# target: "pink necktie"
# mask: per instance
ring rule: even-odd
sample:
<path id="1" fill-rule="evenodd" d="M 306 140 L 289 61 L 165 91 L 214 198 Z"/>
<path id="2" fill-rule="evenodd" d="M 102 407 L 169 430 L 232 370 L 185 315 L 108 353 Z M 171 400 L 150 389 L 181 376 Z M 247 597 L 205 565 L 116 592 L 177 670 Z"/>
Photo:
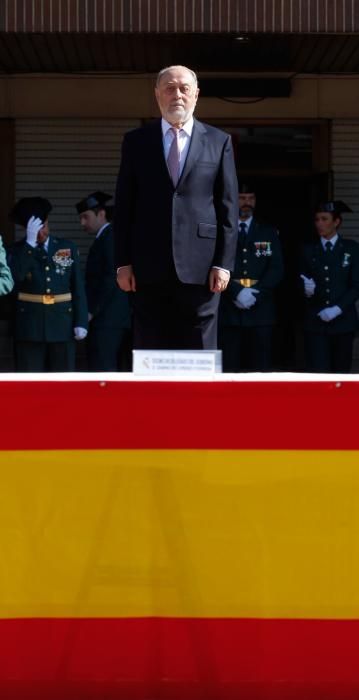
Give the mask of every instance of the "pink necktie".
<path id="1" fill-rule="evenodd" d="M 170 175 L 174 186 L 176 187 L 179 179 L 180 171 L 180 155 L 178 138 L 180 130 L 172 127 L 171 130 L 173 134 L 173 139 L 169 151 L 167 159 L 167 163 Z"/>

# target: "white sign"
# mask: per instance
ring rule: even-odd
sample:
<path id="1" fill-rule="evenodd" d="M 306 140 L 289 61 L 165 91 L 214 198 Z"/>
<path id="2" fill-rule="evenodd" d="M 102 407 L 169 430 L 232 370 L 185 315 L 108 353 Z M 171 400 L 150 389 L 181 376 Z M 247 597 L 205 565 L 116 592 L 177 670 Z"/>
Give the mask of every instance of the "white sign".
<path id="1" fill-rule="evenodd" d="M 214 350 L 133 350 L 133 373 L 140 375 L 199 375 L 197 374 L 209 376 L 222 371 L 222 352 Z"/>

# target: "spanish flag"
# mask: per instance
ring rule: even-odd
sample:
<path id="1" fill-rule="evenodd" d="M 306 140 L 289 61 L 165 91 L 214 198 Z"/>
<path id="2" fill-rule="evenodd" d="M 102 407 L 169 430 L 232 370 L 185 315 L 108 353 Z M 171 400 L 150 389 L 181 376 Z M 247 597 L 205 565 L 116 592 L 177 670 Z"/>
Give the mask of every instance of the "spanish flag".
<path id="1" fill-rule="evenodd" d="M 185 700 L 357 700 L 359 696 L 359 435 L 356 418 L 359 404 L 359 383 L 352 381 L 143 381 L 83 380 L 5 380 L 1 381 L 0 598 L 0 699 L 50 700 Z"/>

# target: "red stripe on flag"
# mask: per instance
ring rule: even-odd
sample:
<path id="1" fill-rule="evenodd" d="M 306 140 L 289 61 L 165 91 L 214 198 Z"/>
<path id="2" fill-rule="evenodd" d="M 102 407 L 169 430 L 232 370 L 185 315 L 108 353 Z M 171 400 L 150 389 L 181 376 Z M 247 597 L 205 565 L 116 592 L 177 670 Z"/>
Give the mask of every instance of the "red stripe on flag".
<path id="1" fill-rule="evenodd" d="M 1 382 L 1 448 L 6 450 L 19 449 L 122 449 L 126 448 L 191 449 L 340 449 L 355 450 L 359 448 L 359 432 L 352 417 L 356 415 L 359 398 L 359 383 L 349 381 L 338 385 L 334 382 L 242 382 L 95 382 L 52 382 Z M 328 430 L 328 417 L 331 424 L 335 429 Z"/>
<path id="2" fill-rule="evenodd" d="M 0 695 L 2 699 L 36 697 L 61 697 L 60 692 L 66 692 L 66 699 L 87 697 L 106 698 L 170 699 L 177 698 L 234 698 L 320 698 L 341 700 L 358 697 L 359 685 L 358 649 L 359 645 L 359 621 L 224 619 L 78 619 L 40 619 L 4 620 L 0 622 Z"/>

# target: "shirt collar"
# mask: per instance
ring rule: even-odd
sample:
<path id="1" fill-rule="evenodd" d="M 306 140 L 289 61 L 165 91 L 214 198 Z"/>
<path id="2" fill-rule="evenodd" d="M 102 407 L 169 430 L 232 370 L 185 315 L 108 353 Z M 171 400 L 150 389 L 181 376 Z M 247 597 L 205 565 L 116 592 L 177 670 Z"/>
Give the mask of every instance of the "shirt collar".
<path id="1" fill-rule="evenodd" d="M 109 227 L 109 222 L 106 222 L 98 231 L 96 235 L 96 238 L 99 238 L 103 231 L 108 225 Z"/>
<path id="2" fill-rule="evenodd" d="M 192 134 L 194 123 L 194 119 L 192 115 L 187 122 L 181 127 L 181 130 L 185 131 L 186 134 L 190 137 Z M 169 130 L 169 129 L 173 128 L 172 125 L 163 118 L 161 120 L 162 135 L 165 138 Z"/>
<path id="3" fill-rule="evenodd" d="M 336 243 L 338 239 L 338 234 L 335 234 L 331 239 L 327 240 L 322 237 L 321 239 L 321 243 L 323 247 L 324 250 L 326 250 L 326 246 L 327 242 L 330 242 L 332 247 L 333 248 Z"/>
<path id="4" fill-rule="evenodd" d="M 251 216 L 251 217 L 245 220 L 243 220 L 239 219 L 238 224 L 238 228 L 243 222 L 246 226 L 246 231 L 248 232 L 252 222 L 253 218 L 253 216 Z"/>

